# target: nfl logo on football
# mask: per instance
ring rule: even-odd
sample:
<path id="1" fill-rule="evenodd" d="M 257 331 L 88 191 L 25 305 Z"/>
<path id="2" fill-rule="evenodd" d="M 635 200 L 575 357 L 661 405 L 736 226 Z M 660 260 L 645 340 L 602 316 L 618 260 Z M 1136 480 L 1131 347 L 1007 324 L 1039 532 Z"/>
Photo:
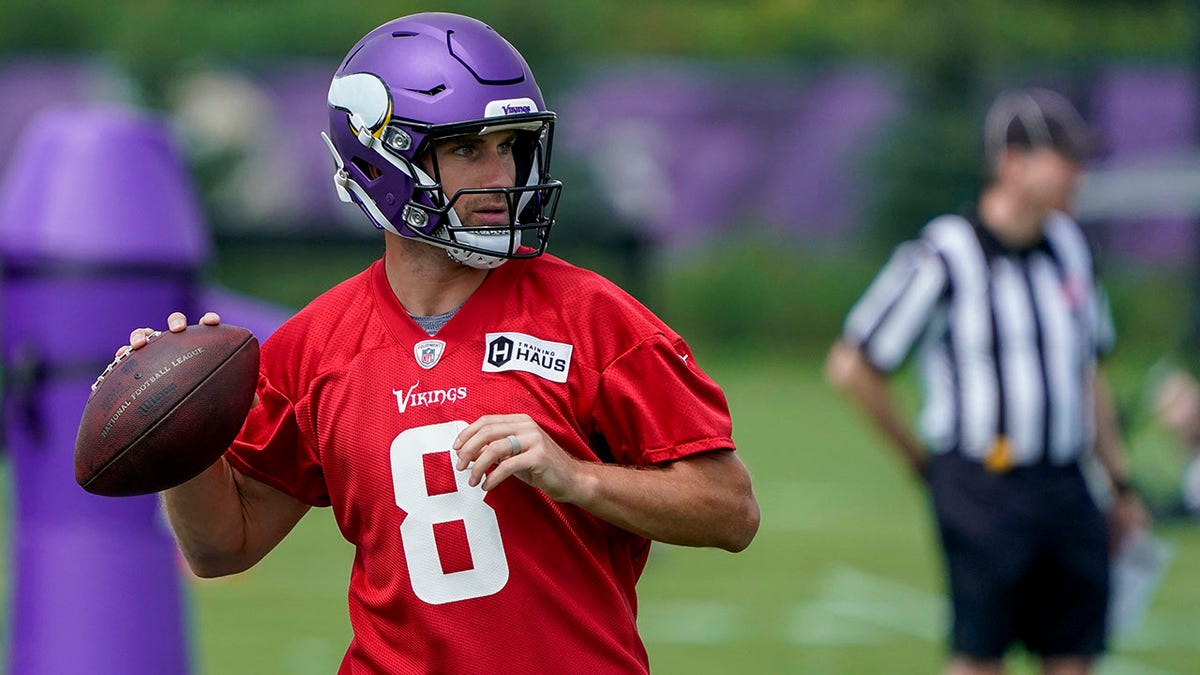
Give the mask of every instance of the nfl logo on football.
<path id="1" fill-rule="evenodd" d="M 444 351 L 445 346 L 445 342 L 438 340 L 425 340 L 418 343 L 414 346 L 414 355 L 418 364 L 425 369 L 430 369 L 438 363 Z"/>

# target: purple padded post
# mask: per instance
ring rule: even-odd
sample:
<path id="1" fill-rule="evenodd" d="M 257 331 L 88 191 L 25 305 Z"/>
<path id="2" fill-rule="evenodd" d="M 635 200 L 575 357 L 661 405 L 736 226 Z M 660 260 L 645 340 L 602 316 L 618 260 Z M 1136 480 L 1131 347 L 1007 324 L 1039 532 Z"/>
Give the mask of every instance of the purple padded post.
<path id="1" fill-rule="evenodd" d="M 10 670 L 13 675 L 56 673 L 123 675 L 130 673 L 183 674 L 190 670 L 178 556 L 154 496 L 116 499 L 88 495 L 74 481 L 73 467 L 74 436 L 92 381 L 136 326 L 160 326 L 170 311 L 192 308 L 196 272 L 209 253 L 209 242 L 187 174 L 162 119 L 123 108 L 75 108 L 44 111 L 30 122 L 0 184 L 0 255 L 3 267 L 0 313 L 6 380 L 4 407 L 5 442 L 13 457 L 15 486 L 14 569 Z"/>

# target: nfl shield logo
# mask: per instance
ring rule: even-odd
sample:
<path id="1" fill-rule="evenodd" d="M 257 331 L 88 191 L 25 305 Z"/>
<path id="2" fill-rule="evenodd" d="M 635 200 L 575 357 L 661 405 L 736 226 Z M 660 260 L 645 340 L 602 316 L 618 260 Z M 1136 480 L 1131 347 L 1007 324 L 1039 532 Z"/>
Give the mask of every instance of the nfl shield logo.
<path id="1" fill-rule="evenodd" d="M 418 364 L 425 369 L 430 369 L 438 363 L 444 351 L 445 346 L 445 342 L 438 340 L 425 340 L 418 343 L 414 346 L 414 355 Z"/>

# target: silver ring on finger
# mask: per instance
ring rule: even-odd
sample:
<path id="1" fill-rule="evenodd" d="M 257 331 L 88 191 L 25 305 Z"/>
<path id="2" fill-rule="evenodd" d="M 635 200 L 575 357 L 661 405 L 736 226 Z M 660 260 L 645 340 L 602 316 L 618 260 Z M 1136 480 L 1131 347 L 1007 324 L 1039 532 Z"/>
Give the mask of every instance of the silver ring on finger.
<path id="1" fill-rule="evenodd" d="M 519 439 L 514 435 L 509 434 L 506 438 L 510 445 L 511 451 L 511 455 L 514 456 L 520 453 L 522 449 Z"/>

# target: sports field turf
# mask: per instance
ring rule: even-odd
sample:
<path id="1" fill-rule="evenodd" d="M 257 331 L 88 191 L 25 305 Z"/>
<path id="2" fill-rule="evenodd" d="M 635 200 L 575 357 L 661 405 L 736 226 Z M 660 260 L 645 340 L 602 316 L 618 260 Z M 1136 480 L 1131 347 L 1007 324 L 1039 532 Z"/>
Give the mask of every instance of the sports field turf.
<path id="1" fill-rule="evenodd" d="M 640 586 L 642 628 L 656 673 L 933 673 L 940 667 L 943 606 L 940 571 L 922 494 L 876 444 L 874 435 L 821 383 L 818 358 L 765 357 L 727 359 L 699 352 L 702 364 L 724 385 L 734 413 L 735 437 L 754 476 L 763 512 L 763 526 L 753 545 L 741 555 L 657 545 Z M 241 674 L 316 675 L 334 673 L 349 635 L 344 599 L 351 551 L 337 533 L 328 510 L 313 511 L 278 549 L 254 570 L 229 579 L 190 583 L 194 651 L 199 675 Z M 1158 531 L 1174 548 L 1174 560 L 1140 629 L 1117 640 L 1118 650 L 1101 671 L 1108 674 L 1198 673 L 1200 652 L 1200 525 L 1164 524 Z M 10 480 L 0 476 L 6 510 Z M 1017 672 L 1035 672 L 1020 660 Z"/>
<path id="2" fill-rule="evenodd" d="M 749 549 L 739 554 L 656 545 L 640 585 L 640 623 L 655 674 L 934 673 L 941 667 L 944 610 L 941 573 L 922 491 L 900 471 L 876 436 L 822 381 L 820 367 L 826 336 L 815 335 L 816 346 L 789 356 L 774 355 L 734 339 L 722 339 L 730 352 L 718 353 L 694 342 L 698 361 L 724 387 L 732 408 L 735 440 L 753 475 L 764 516 L 760 533 Z M 231 578 L 189 583 L 195 675 L 327 675 L 335 672 L 349 637 L 345 597 L 351 554 L 326 510 L 313 510 L 275 551 L 253 570 Z M 1139 630 L 1116 640 L 1116 653 L 1103 664 L 1102 675 L 1200 674 L 1200 524 L 1161 523 L 1157 532 L 1173 547 L 1174 559 Z M 348 251 L 334 247 L 321 255 L 319 275 L 311 259 L 289 249 L 222 251 L 216 276 L 246 292 L 294 307 L 362 267 L 379 252 L 369 246 Z M 812 261 L 771 282 L 781 288 L 822 289 L 821 304 L 806 311 L 816 327 L 837 319 L 870 273 Z M 1173 450 L 1140 412 L 1128 420 L 1138 477 L 1170 481 L 1176 471 Z M 1181 304 L 1177 296 L 1128 284 L 1129 300 L 1116 299 L 1117 315 L 1125 319 L 1123 335 L 1144 333 Z M 1146 348 L 1119 348 L 1109 371 L 1123 400 L 1137 404 L 1143 377 L 1163 339 L 1152 335 Z M 0 454 L 0 514 L 8 514 L 8 464 Z M 703 286 L 696 291 L 710 304 L 719 288 Z M 0 516 L 0 541 L 7 541 L 8 519 Z M 1015 673 L 1037 672 L 1019 657 Z M 0 573 L 6 568 L 8 545 L 0 548 Z M 7 572 L 0 576 L 0 607 L 8 580 Z M 683 287 L 700 283 L 704 277 L 683 277 Z M 254 262 L 276 261 L 269 274 Z M 719 306 L 722 313 L 735 312 L 736 304 Z M 8 635 L 0 632 L 0 655 Z M 687 299 L 671 296 L 676 308 Z"/>

